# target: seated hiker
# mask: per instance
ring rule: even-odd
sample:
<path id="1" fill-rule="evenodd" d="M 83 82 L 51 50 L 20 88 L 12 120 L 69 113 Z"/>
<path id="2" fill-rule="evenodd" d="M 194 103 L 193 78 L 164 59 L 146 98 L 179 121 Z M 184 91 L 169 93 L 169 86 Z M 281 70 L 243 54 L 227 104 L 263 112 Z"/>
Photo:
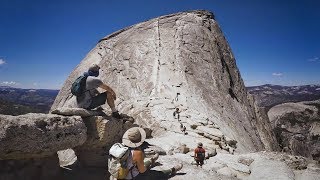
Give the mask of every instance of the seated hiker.
<path id="1" fill-rule="evenodd" d="M 130 169 L 130 171 L 125 179 L 138 179 L 136 180 L 146 179 L 150 180 L 151 179 L 156 179 L 167 178 L 171 175 L 173 175 L 178 171 L 182 169 L 183 165 L 181 164 L 175 166 L 170 169 L 166 170 L 158 171 L 154 171 L 149 169 L 155 162 L 158 159 L 159 155 L 157 154 L 152 157 L 151 160 L 145 160 L 145 157 L 143 149 L 141 146 L 143 143 L 146 137 L 146 133 L 143 128 L 134 127 L 129 129 L 125 132 L 123 136 L 122 143 L 127 146 L 130 147 L 131 151 L 131 157 L 133 158 L 128 158 L 128 162 Z"/>
<path id="2" fill-rule="evenodd" d="M 116 108 L 115 107 L 114 101 L 116 100 L 116 95 L 112 88 L 111 88 L 100 80 L 100 78 L 98 78 L 99 74 L 100 67 L 96 64 L 94 64 L 89 67 L 88 71 L 83 74 L 86 78 L 85 89 L 83 89 L 80 95 L 76 97 L 76 101 L 77 107 L 88 109 L 90 110 L 98 107 L 106 103 L 109 105 L 112 111 L 112 116 L 119 119 L 121 118 Z M 97 89 L 98 87 L 103 89 L 107 91 L 100 93 Z"/>
<path id="3" fill-rule="evenodd" d="M 205 154 L 205 149 L 203 148 L 203 144 L 200 142 L 199 142 L 197 147 L 194 152 L 194 157 L 198 167 L 199 164 L 201 168 L 203 164 L 204 164 Z"/>

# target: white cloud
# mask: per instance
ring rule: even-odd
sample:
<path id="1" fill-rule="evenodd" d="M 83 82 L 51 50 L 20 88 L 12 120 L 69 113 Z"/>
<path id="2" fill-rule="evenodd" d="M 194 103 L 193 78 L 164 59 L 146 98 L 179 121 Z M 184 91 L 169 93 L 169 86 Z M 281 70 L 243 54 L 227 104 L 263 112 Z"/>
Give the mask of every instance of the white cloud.
<path id="1" fill-rule="evenodd" d="M 279 77 L 284 75 L 281 73 L 272 73 L 273 76 L 278 76 Z"/>
<path id="2" fill-rule="evenodd" d="M 33 85 L 34 86 L 38 86 L 38 83 L 34 82 Z"/>
<path id="3" fill-rule="evenodd" d="M 309 62 L 313 62 L 320 61 L 319 57 L 315 57 L 308 59 Z"/>
<path id="4" fill-rule="evenodd" d="M 6 63 L 3 59 L 0 59 L 0 65 L 2 65 Z"/>
<path id="5" fill-rule="evenodd" d="M 12 81 L 4 81 L 0 84 L 8 86 L 12 86 L 19 85 L 19 83 Z"/>

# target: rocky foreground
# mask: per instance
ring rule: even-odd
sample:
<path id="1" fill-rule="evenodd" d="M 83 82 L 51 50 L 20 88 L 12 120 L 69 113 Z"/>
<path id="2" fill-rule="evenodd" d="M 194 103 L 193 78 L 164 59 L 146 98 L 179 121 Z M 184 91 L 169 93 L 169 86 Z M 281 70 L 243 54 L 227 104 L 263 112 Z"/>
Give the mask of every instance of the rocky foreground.
<path id="1" fill-rule="evenodd" d="M 121 137 L 125 130 L 135 125 L 133 117 L 124 116 L 122 120 L 113 119 L 102 112 L 68 109 L 54 111 L 60 114 L 30 114 L 18 116 L 14 116 L 0 115 L 1 124 L 0 135 L 0 147 L 5 147 L 0 150 L 0 180 L 23 179 L 91 179 L 96 180 L 103 179 L 107 179 L 109 175 L 106 170 L 107 162 L 107 150 L 113 143 L 121 141 Z M 202 168 L 194 166 L 193 153 L 196 143 L 196 139 L 190 138 L 186 135 L 173 133 L 157 137 L 151 137 L 152 132 L 150 129 L 146 129 L 148 136 L 147 142 L 149 143 L 146 153 L 147 157 L 159 152 L 160 156 L 157 164 L 152 170 L 171 168 L 175 163 L 183 163 L 184 167 L 177 175 L 169 179 L 193 179 L 197 178 L 210 179 L 320 179 L 320 168 L 316 161 L 299 156 L 294 156 L 284 153 L 271 152 L 239 153 L 229 150 L 234 144 L 233 142 L 220 140 L 215 147 L 209 146 L 210 142 L 205 142 L 207 151 L 205 164 Z M 77 116 L 69 114 L 78 112 Z M 59 126 L 64 123 L 66 126 Z"/>

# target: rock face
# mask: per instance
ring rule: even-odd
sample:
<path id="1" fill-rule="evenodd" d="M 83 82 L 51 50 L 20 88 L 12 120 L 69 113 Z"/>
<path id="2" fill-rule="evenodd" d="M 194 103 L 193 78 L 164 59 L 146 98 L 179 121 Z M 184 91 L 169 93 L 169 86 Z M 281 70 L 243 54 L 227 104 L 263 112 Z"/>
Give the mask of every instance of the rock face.
<path id="1" fill-rule="evenodd" d="M 287 103 L 278 105 L 273 107 L 269 110 L 268 115 L 270 119 L 271 124 L 276 132 L 278 141 L 280 145 L 283 150 L 290 153 L 294 155 L 298 155 L 307 157 L 311 157 L 316 160 L 320 161 L 320 100 L 312 101 L 296 103 Z"/>
<path id="2" fill-rule="evenodd" d="M 190 11 L 164 16 L 134 25 L 114 33 L 100 40 L 97 44 L 73 71 L 65 82 L 54 103 L 51 110 L 68 106 L 68 101 L 71 97 L 70 88 L 73 81 L 86 70 L 90 64 L 95 63 L 99 64 L 101 68 L 100 76 L 103 81 L 114 89 L 118 97 L 116 104 L 120 111 L 134 117 L 138 124 L 153 130 L 152 137 L 165 137 L 167 133 L 184 134 L 189 138 L 194 138 L 193 143 L 201 139 L 206 140 L 213 146 L 220 143 L 221 137 L 237 142 L 235 151 L 244 152 L 261 150 L 265 148 L 272 148 L 273 133 L 267 128 L 256 128 L 260 123 L 264 124 L 267 120 L 259 117 L 252 102 L 248 96 L 231 50 L 212 14 L 206 11 Z M 179 118 L 173 116 L 174 108 L 179 108 Z M 262 137 L 272 137 L 268 139 L 262 140 Z M 213 134 L 207 133 L 213 131 L 217 132 Z"/>
<path id="3" fill-rule="evenodd" d="M 68 117 L 50 114 L 41 114 L 29 113 L 29 114 L 17 116 L 0 115 L 0 160 L 11 159 L 25 159 L 46 157 L 51 156 L 59 150 L 75 147 L 84 143 L 87 137 L 86 131 L 86 127 L 80 116 L 72 116 Z"/>
<path id="4" fill-rule="evenodd" d="M 0 115 L 0 180 L 29 179 L 87 179 L 92 177 L 87 169 L 83 169 L 85 177 L 77 176 L 70 172 L 60 168 L 60 166 L 76 165 L 79 164 L 83 167 L 91 169 L 95 168 L 97 175 L 92 178 L 104 179 L 107 177 L 106 170 L 108 156 L 107 152 L 113 143 L 121 141 L 122 136 L 126 130 L 133 126 L 134 118 L 122 114 L 122 120 L 115 119 L 107 115 L 102 111 L 89 111 L 82 109 L 69 109 L 61 108 L 53 112 L 59 114 L 39 114 L 31 113 L 24 115 L 16 116 Z M 95 116 L 98 114 L 105 114 L 102 116 Z"/>
<path id="5" fill-rule="evenodd" d="M 82 166 L 93 167 L 100 167 L 106 169 L 107 167 L 108 151 L 113 144 L 117 142 L 122 142 L 122 136 L 126 130 L 133 126 L 133 121 L 130 117 L 126 117 L 120 120 L 116 119 L 99 116 L 94 116 L 90 117 L 83 118 L 85 124 L 87 128 L 87 138 L 83 145 L 77 146 L 74 150 L 79 162 Z"/>

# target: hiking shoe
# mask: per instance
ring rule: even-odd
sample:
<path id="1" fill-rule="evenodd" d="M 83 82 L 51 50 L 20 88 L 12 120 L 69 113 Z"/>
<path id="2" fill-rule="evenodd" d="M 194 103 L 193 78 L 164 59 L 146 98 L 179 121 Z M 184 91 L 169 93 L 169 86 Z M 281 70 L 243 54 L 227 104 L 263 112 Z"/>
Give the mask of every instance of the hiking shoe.
<path id="1" fill-rule="evenodd" d="M 159 154 L 157 152 L 151 159 L 152 165 L 154 165 L 156 160 L 159 158 Z"/>
<path id="2" fill-rule="evenodd" d="M 172 168 L 172 173 L 170 174 L 174 174 L 181 170 L 183 166 L 184 165 L 180 163 L 180 164 L 177 165 Z"/>
<path id="3" fill-rule="evenodd" d="M 104 109 L 100 106 L 95 109 L 97 111 L 103 111 Z"/>
<path id="4" fill-rule="evenodd" d="M 114 112 L 112 112 L 112 117 L 119 119 L 121 118 L 120 113 L 119 115 L 118 111 Z"/>

